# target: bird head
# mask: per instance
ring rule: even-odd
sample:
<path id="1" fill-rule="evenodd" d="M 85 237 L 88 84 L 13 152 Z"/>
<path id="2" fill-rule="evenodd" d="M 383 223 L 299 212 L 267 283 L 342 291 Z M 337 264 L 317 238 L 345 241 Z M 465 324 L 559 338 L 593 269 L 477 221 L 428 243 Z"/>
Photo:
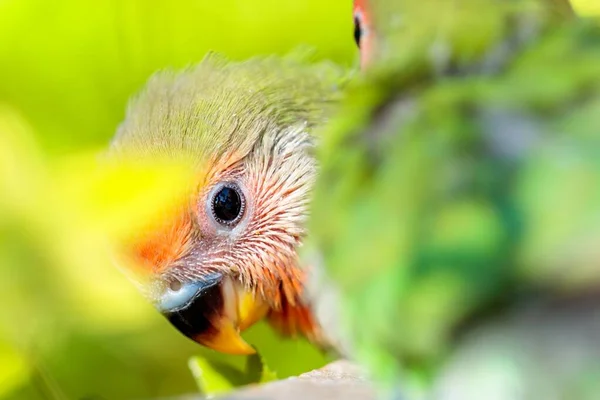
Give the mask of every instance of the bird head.
<path id="1" fill-rule="evenodd" d="M 112 143 L 111 154 L 118 156 L 182 158 L 189 162 L 195 178 L 189 185 L 189 194 L 175 211 L 166 213 L 161 222 L 142 232 L 122 247 L 119 259 L 131 269 L 135 269 L 135 280 L 160 312 L 186 336 L 214 350 L 236 354 L 251 354 L 255 350 L 241 338 L 240 332 L 266 316 L 285 334 L 302 333 L 310 337 L 316 330 L 303 299 L 303 271 L 299 268 L 296 250 L 302 241 L 309 197 L 316 171 L 312 130 L 324 120 L 336 96 L 337 70 L 328 64 L 308 65 L 289 59 L 266 58 L 234 63 L 210 55 L 197 66 L 178 73 L 162 72 L 154 76 L 139 96 L 131 102 L 126 117 Z"/>

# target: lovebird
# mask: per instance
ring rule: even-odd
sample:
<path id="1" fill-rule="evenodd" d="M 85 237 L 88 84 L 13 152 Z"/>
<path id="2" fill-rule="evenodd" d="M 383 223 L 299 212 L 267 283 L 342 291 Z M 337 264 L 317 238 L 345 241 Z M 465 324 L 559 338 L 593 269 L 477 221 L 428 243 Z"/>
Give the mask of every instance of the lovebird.
<path id="1" fill-rule="evenodd" d="M 309 289 L 317 319 L 342 353 L 364 365 L 387 397 L 407 399 L 593 399 L 600 393 L 600 102 L 600 31 L 597 22 L 576 17 L 568 2 L 553 0 L 356 0 L 354 37 L 360 47 L 362 75 L 351 85 L 337 115 L 325 127 L 317 153 L 320 169 L 311 206 L 308 238 L 303 253 L 309 276 Z"/>
<path id="2" fill-rule="evenodd" d="M 282 333 L 288 335 L 302 334 L 318 342 L 320 333 L 305 302 L 303 291 L 304 272 L 298 265 L 297 248 L 304 238 L 309 196 L 316 174 L 314 129 L 324 122 L 338 100 L 342 70 L 330 62 L 313 63 L 293 54 L 287 57 L 258 57 L 242 62 L 232 62 L 212 53 L 197 65 L 181 71 L 162 71 L 153 76 L 142 91 L 132 101 L 108 151 L 110 158 L 185 160 L 193 170 L 194 179 L 189 184 L 189 194 L 175 211 L 156 210 L 165 217 L 119 246 L 117 261 L 157 308 L 181 332 L 198 343 L 221 352 L 235 354 L 252 354 L 254 350 L 239 334 L 257 321 L 266 318 Z"/>

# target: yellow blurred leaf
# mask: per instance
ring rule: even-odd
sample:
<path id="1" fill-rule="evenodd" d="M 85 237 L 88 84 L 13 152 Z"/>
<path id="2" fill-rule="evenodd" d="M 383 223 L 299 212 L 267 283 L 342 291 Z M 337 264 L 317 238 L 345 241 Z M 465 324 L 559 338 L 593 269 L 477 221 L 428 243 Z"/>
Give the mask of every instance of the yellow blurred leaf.
<path id="1" fill-rule="evenodd" d="M 81 221 L 90 230 L 102 233 L 114 239 L 124 239 L 140 229 L 164 220 L 165 216 L 172 212 L 185 201 L 193 181 L 194 171 L 190 164 L 182 160 L 164 160 L 156 159 L 143 161 L 130 159 L 120 159 L 116 162 L 112 160 L 107 162 L 99 160 L 101 152 L 74 156 L 61 162 L 57 174 L 56 190 L 60 192 L 69 212 L 76 221 Z"/>
<path id="2" fill-rule="evenodd" d="M 49 257 L 49 262 L 57 267 L 57 278 L 66 288 L 64 296 L 71 299 L 72 307 L 82 309 L 80 315 L 101 327 L 109 329 L 121 323 L 129 322 L 129 326 L 149 321 L 151 310 L 134 288 L 115 267 L 110 252 L 111 246 L 136 234 L 139 230 L 160 222 L 184 202 L 193 179 L 193 170 L 188 162 L 181 160 L 156 160 L 108 159 L 103 152 L 82 152 L 53 162 L 44 158 L 37 145 L 33 129 L 17 112 L 6 106 L 0 106 L 0 192 L 0 214 L 5 216 L 0 222 L 11 221 L 24 229 L 27 237 L 41 253 Z"/>
<path id="3" fill-rule="evenodd" d="M 29 375 L 29 369 L 27 364 L 23 357 L 12 347 L 0 339 L 0 397 L 9 393 L 24 383 L 27 379 Z"/>
<path id="4" fill-rule="evenodd" d="M 37 146 L 31 127 L 15 110 L 6 105 L 0 104 L 0 193 L 0 211 L 10 209 L 14 212 L 21 212 L 25 213 L 34 207 L 35 202 L 38 201 L 38 190 L 43 184 L 43 165 L 41 153 Z"/>
<path id="5" fill-rule="evenodd" d="M 592 16 L 596 16 L 600 15 L 600 3 L 596 0 L 572 0 L 572 3 L 577 12 L 583 15 Z"/>

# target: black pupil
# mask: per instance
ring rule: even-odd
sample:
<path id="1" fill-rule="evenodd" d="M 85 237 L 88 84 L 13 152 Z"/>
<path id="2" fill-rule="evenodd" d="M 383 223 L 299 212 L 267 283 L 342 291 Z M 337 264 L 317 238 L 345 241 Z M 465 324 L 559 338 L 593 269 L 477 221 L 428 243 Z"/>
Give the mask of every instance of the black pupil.
<path id="1" fill-rule="evenodd" d="M 242 203 L 239 193 L 235 189 L 228 187 L 223 187 L 215 196 L 213 202 L 213 210 L 216 217 L 225 222 L 230 222 L 236 219 L 240 214 Z"/>
<path id="2" fill-rule="evenodd" d="M 358 47 L 360 48 L 360 41 L 362 34 L 362 30 L 359 16 L 355 16 L 354 19 L 354 39 Z"/>

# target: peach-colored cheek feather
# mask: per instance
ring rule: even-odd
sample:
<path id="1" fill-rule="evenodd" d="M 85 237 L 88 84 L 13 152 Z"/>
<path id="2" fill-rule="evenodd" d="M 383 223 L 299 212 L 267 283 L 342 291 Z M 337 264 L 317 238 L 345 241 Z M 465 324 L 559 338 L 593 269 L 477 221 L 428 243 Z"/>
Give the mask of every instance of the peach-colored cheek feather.
<path id="1" fill-rule="evenodd" d="M 296 126 L 291 128 L 266 136 L 244 160 L 242 171 L 244 180 L 253 199 L 252 217 L 231 254 L 231 261 L 239 267 L 240 278 L 247 287 L 255 291 L 256 295 L 263 297 L 270 305 L 268 319 L 273 326 L 285 335 L 301 334 L 318 341 L 321 336 L 306 300 L 304 291 L 305 271 L 299 267 L 297 249 L 305 235 L 305 226 L 308 213 L 310 193 L 316 174 L 316 165 L 314 159 L 307 157 L 314 145 L 313 141 L 303 130 L 304 126 Z"/>

